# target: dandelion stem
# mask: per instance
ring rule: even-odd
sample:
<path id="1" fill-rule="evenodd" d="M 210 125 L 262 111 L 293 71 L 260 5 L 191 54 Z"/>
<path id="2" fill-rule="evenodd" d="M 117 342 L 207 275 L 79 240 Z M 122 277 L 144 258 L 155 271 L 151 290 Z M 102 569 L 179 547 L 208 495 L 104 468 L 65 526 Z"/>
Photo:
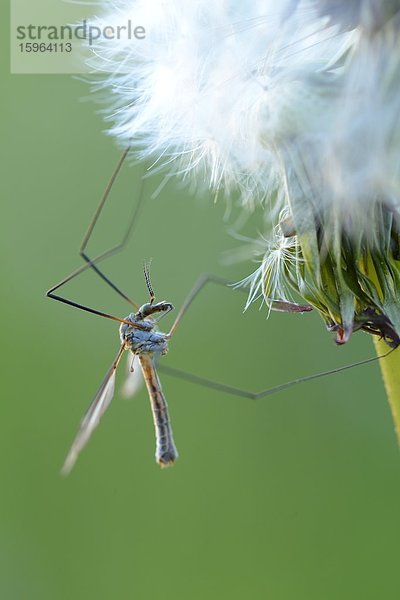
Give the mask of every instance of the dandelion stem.
<path id="1" fill-rule="evenodd" d="M 384 359 L 380 361 L 380 366 L 385 388 L 393 418 L 398 442 L 400 445 L 400 347 L 399 347 Z M 387 346 L 384 341 L 374 337 L 374 343 L 377 354 L 379 355 L 387 351 Z"/>

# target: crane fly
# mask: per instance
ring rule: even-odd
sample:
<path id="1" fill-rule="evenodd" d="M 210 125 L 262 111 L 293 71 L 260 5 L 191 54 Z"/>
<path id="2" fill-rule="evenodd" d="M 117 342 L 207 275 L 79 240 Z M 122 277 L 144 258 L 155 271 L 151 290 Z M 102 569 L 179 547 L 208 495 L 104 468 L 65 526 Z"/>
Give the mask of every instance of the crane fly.
<path id="1" fill-rule="evenodd" d="M 156 369 L 155 360 L 159 355 L 165 355 L 168 351 L 168 342 L 172 333 L 163 333 L 156 330 L 156 325 L 160 318 L 175 309 L 171 303 L 164 301 L 155 303 L 155 296 L 150 280 L 149 265 L 145 264 L 144 271 L 146 283 L 150 296 L 150 302 L 141 305 L 137 312 L 129 314 L 120 325 L 120 334 L 121 346 L 96 395 L 88 410 L 84 416 L 78 433 L 69 452 L 63 467 L 62 472 L 66 475 L 72 469 L 80 452 L 86 444 L 112 400 L 115 388 L 116 371 L 125 350 L 129 352 L 134 356 L 138 358 L 143 376 L 148 392 L 153 416 L 156 439 L 156 460 L 161 467 L 166 467 L 174 463 L 177 458 L 178 454 L 174 441 L 167 404 Z"/>
<path id="2" fill-rule="evenodd" d="M 161 318 L 174 309 L 173 303 L 163 301 L 157 303 L 150 279 L 149 263 L 144 264 L 144 275 L 147 288 L 150 297 L 147 303 L 140 305 L 134 301 L 100 269 L 99 263 L 124 248 L 135 224 L 141 205 L 143 186 L 139 196 L 139 201 L 133 212 L 122 242 L 91 259 L 87 252 L 87 246 L 116 178 L 129 151 L 129 146 L 122 155 L 107 185 L 80 247 L 79 254 L 86 263 L 46 291 L 48 297 L 73 307 L 104 318 L 119 322 L 120 347 L 116 356 L 92 402 L 81 421 L 80 427 L 67 456 L 62 469 L 62 474 L 68 474 L 109 406 L 114 395 L 117 368 L 125 351 L 138 360 L 149 395 L 156 435 L 156 460 L 161 467 L 172 465 L 179 456 L 174 441 L 167 403 L 157 373 L 157 369 L 173 376 L 225 393 L 256 400 L 302 383 L 344 371 L 354 367 L 370 363 L 391 353 L 394 347 L 381 356 L 365 359 L 354 363 L 296 379 L 256 392 L 245 390 L 223 383 L 212 381 L 199 375 L 161 364 L 156 364 L 157 359 L 168 353 L 168 345 L 182 318 L 196 297 L 209 282 L 224 286 L 233 284 L 222 277 L 206 274 L 199 277 L 184 301 L 168 333 L 158 332 L 157 325 Z M 55 293 L 58 289 L 91 268 L 100 278 L 136 310 L 123 318 L 119 317 L 82 304 Z M 271 304 L 274 311 L 302 313 L 311 310 L 311 306 L 298 304 L 274 299 Z"/>

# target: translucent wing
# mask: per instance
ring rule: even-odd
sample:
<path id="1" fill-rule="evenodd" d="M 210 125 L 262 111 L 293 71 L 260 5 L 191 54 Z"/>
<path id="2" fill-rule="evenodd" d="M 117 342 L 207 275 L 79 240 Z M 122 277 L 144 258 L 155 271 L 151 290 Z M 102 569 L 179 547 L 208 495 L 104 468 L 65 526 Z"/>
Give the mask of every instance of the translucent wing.
<path id="1" fill-rule="evenodd" d="M 132 397 L 137 394 L 137 393 L 143 385 L 144 381 L 141 367 L 138 364 L 134 365 L 136 358 L 130 354 L 128 354 L 126 378 L 121 391 L 123 397 L 127 399 Z"/>
<path id="2" fill-rule="evenodd" d="M 80 453 L 90 438 L 94 430 L 98 425 L 102 416 L 105 412 L 110 404 L 114 394 L 116 371 L 124 350 L 124 345 L 122 345 L 112 365 L 108 371 L 95 397 L 89 407 L 83 418 L 77 435 L 67 456 L 61 471 L 63 475 L 68 475 L 72 469 Z"/>

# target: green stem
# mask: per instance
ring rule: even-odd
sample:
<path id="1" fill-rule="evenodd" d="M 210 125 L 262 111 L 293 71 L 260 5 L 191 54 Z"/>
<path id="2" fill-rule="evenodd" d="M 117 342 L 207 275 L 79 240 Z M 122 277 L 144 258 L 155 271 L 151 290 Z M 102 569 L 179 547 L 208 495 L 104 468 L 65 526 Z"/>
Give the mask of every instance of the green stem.
<path id="1" fill-rule="evenodd" d="M 394 422 L 398 443 L 400 444 L 400 347 L 399 347 L 385 358 L 379 361 L 381 370 L 388 399 Z M 385 342 L 374 336 L 374 343 L 377 354 L 381 355 L 387 352 L 388 348 Z"/>

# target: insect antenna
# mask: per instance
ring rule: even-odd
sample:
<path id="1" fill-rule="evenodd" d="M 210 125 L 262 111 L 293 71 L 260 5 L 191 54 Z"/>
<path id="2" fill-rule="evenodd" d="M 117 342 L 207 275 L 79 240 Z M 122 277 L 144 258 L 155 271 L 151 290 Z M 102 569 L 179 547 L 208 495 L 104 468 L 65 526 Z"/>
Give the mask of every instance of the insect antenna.
<path id="1" fill-rule="evenodd" d="M 148 261 L 144 263 L 143 270 L 147 288 L 150 296 L 150 304 L 154 303 L 156 297 L 151 283 L 150 274 L 150 268 L 152 260 L 153 259 L 149 259 Z"/>

